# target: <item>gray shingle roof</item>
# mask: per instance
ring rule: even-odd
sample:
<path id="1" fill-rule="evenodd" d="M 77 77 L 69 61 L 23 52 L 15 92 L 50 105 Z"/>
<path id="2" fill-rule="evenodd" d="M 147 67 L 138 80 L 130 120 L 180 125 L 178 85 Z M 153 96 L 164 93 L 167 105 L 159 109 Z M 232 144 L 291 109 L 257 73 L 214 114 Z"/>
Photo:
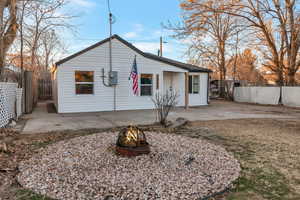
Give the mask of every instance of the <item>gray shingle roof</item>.
<path id="1" fill-rule="evenodd" d="M 184 63 L 167 58 L 158 56 L 153 54 L 144 52 L 137 48 L 132 44 L 128 42 L 119 36 L 118 35 L 114 35 L 110 38 L 112 39 L 116 39 L 118 40 L 127 46 L 141 55 L 147 58 L 161 62 L 175 66 L 185 70 L 187 70 L 190 72 L 211 72 L 211 70 L 193 65 Z M 57 66 L 62 64 L 72 59 L 73 58 L 78 56 L 86 52 L 103 44 L 109 41 L 111 39 L 109 38 L 106 39 L 101 41 L 91 46 L 76 53 L 57 62 L 56 63 Z"/>

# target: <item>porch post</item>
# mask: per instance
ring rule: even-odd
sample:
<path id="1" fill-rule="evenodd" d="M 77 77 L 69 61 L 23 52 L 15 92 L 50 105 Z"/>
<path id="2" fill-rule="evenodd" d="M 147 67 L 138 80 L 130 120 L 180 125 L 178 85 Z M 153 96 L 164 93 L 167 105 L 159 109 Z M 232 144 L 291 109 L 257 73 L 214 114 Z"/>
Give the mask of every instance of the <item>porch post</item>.
<path id="1" fill-rule="evenodd" d="M 188 109 L 189 105 L 189 72 L 185 72 L 185 109 Z"/>

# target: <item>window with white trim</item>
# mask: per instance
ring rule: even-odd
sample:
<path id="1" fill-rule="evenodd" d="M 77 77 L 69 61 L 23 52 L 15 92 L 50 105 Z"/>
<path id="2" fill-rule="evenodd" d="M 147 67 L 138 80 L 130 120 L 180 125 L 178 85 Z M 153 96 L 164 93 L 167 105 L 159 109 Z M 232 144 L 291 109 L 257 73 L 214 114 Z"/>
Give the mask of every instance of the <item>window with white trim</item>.
<path id="1" fill-rule="evenodd" d="M 200 80 L 199 75 L 190 75 L 189 78 L 189 93 L 192 94 L 199 94 L 200 87 L 200 83 L 199 85 Z"/>
<path id="2" fill-rule="evenodd" d="M 152 96 L 153 90 L 153 75 L 151 74 L 141 74 L 140 77 L 140 95 L 143 96 Z"/>
<path id="3" fill-rule="evenodd" d="M 83 95 L 90 94 L 94 94 L 94 72 L 92 71 L 75 71 L 75 91 L 76 95 Z"/>

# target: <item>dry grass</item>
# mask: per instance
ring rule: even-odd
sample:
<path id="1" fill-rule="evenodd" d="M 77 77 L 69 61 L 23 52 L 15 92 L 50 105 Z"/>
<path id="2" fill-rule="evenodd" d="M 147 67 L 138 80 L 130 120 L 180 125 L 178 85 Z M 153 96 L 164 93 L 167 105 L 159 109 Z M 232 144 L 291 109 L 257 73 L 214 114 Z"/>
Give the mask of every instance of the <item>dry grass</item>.
<path id="1" fill-rule="evenodd" d="M 242 120 L 235 120 L 196 122 L 191 123 L 185 131 L 186 135 L 195 135 L 192 131 L 196 132 L 204 128 L 205 134 L 200 133 L 200 135 L 214 143 L 222 145 L 229 151 L 234 153 L 235 157 L 239 160 L 243 168 L 242 175 L 235 184 L 235 187 L 225 198 L 229 200 L 300 200 L 300 120 L 247 119 Z M 15 181 L 15 176 L 18 172 L 15 168 L 18 162 L 29 157 L 38 149 L 46 146 L 51 143 L 79 136 L 86 135 L 103 131 L 98 129 L 91 130 L 71 131 L 67 131 L 55 133 L 26 135 L 20 135 L 10 136 L 9 143 L 10 152 L 5 154 L 0 152 L 0 168 L 8 163 L 14 170 L 6 172 L 0 172 L 0 199 L 30 199 L 34 200 L 48 199 L 22 189 Z M 177 133 L 183 132 L 178 130 Z M 224 198 L 224 194 L 223 196 L 218 198 Z"/>
<path id="2" fill-rule="evenodd" d="M 212 142 L 225 146 L 227 150 L 233 152 L 236 157 L 240 162 L 243 169 L 242 175 L 235 184 L 235 188 L 227 199 L 234 200 L 234 199 L 243 200 L 267 199 L 278 200 L 293 200 L 300 199 L 300 148 L 300 120 L 294 120 L 252 119 L 245 119 L 243 120 L 232 120 L 220 121 L 198 122 L 192 123 L 192 127 L 207 127 L 220 137 L 210 137 Z"/>

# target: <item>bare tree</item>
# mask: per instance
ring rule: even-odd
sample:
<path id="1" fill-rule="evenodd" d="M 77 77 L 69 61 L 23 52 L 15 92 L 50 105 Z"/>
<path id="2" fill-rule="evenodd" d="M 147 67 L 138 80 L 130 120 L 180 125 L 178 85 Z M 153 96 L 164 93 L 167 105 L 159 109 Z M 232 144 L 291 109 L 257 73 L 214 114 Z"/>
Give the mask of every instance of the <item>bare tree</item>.
<path id="1" fill-rule="evenodd" d="M 28 5 L 30 1 L 28 0 L 24 0 L 20 3 L 19 20 L 19 38 L 18 38 L 20 42 L 20 62 L 21 74 L 19 82 L 19 87 L 21 87 L 22 88 L 25 83 L 24 82 L 24 21 L 25 19 L 28 15 L 27 9 L 27 5 Z"/>
<path id="2" fill-rule="evenodd" d="M 260 85 L 265 83 L 265 81 L 257 66 L 257 60 L 258 60 L 257 56 L 253 53 L 251 49 L 246 49 L 241 53 L 239 53 L 233 56 L 229 59 L 228 66 L 228 76 L 234 80 L 236 79 L 239 80 L 244 80 L 250 83 L 254 83 Z"/>
<path id="3" fill-rule="evenodd" d="M 212 66 L 218 73 L 221 82 L 222 83 L 220 96 L 225 97 L 225 88 L 224 81 L 226 78 L 226 57 L 228 56 L 228 52 L 230 40 L 234 39 L 234 35 L 238 32 L 239 26 L 236 19 L 230 15 L 219 12 L 216 8 L 222 7 L 225 1 L 197 0 L 189 1 L 191 0 L 185 0 L 180 4 L 183 11 L 183 25 L 175 27 L 169 26 L 170 27 L 177 32 L 176 38 L 188 38 L 192 43 L 189 49 L 188 54 L 192 62 Z"/>
<path id="4" fill-rule="evenodd" d="M 18 2 L 18 21 L 19 27 L 16 40 L 14 42 L 7 58 L 7 62 L 10 62 L 21 68 L 21 70 L 29 70 L 34 71 L 36 76 L 39 76 L 39 71 L 41 70 L 45 71 L 53 61 L 53 60 L 58 58 L 59 50 L 66 50 L 62 39 L 58 32 L 61 33 L 65 31 L 70 31 L 74 32 L 74 26 L 70 25 L 70 20 L 73 16 L 65 12 L 63 8 L 66 4 L 68 0 L 23 0 Z M 22 75 L 19 81 L 19 86 L 22 87 L 22 81 Z"/>
<path id="5" fill-rule="evenodd" d="M 0 80 L 3 73 L 4 68 L 5 64 L 6 55 L 10 47 L 13 43 L 16 37 L 18 27 L 17 20 L 17 0 L 1 0 L 0 3 Z M 6 12 L 6 9 L 8 9 L 8 12 Z"/>
<path id="6" fill-rule="evenodd" d="M 65 47 L 63 43 L 59 37 L 56 33 L 55 30 L 51 30 L 51 31 L 45 33 L 41 35 L 41 41 L 40 53 L 42 56 L 41 65 L 44 66 L 44 70 L 48 70 L 49 66 L 54 63 L 54 61 L 60 52 L 65 49 Z"/>
<path id="7" fill-rule="evenodd" d="M 163 94 L 158 92 L 152 100 L 155 106 L 157 114 L 158 120 L 160 124 L 165 126 L 167 123 L 167 119 L 170 112 L 178 103 L 178 94 L 174 92 L 168 91 L 167 92 Z"/>
<path id="8" fill-rule="evenodd" d="M 47 50 L 47 57 L 46 65 L 48 65 L 50 53 L 49 51 L 53 50 L 50 44 L 45 44 L 46 41 L 53 43 L 54 35 L 57 42 L 58 38 L 56 34 L 55 34 L 54 30 L 58 30 L 71 29 L 73 25 L 70 25 L 69 20 L 74 17 L 60 11 L 61 8 L 66 5 L 67 1 L 65 0 L 47 0 L 40 2 L 31 2 L 29 5 L 30 14 L 26 22 L 26 31 L 24 37 L 25 44 L 30 53 L 31 61 L 31 66 L 35 68 L 35 71 L 42 70 L 46 68 L 41 69 L 41 62 L 40 58 Z M 46 40 L 44 39 L 48 36 L 51 36 Z"/>
<path id="9" fill-rule="evenodd" d="M 299 4 L 298 0 L 239 0 L 237 1 L 228 1 L 226 6 L 218 9 L 218 11 L 245 19 L 256 33 L 258 41 L 261 43 L 261 46 L 264 57 L 267 61 L 267 66 L 271 71 L 276 73 L 278 78 L 277 83 L 284 86 L 285 82 L 289 85 L 295 85 L 295 76 L 300 66 L 299 50 L 300 44 L 300 25 Z"/>

